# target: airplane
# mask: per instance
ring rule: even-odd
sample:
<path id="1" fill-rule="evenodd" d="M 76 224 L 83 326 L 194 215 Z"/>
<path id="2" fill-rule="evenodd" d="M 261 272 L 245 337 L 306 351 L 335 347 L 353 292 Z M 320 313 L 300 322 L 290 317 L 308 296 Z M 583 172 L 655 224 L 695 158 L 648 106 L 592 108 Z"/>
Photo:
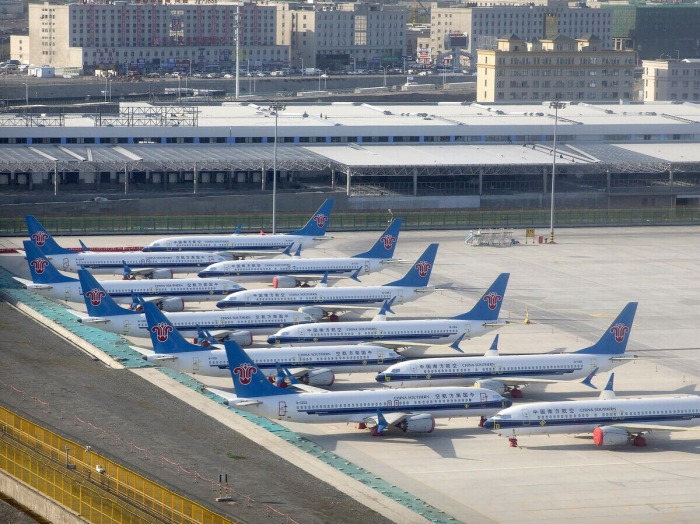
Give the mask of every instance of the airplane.
<path id="1" fill-rule="evenodd" d="M 331 386 L 334 382 L 336 373 L 374 372 L 385 369 L 389 365 L 404 359 L 396 353 L 381 346 L 351 346 L 280 348 L 249 348 L 248 354 L 258 369 L 268 377 L 278 377 L 278 366 L 283 366 L 288 369 L 293 377 L 305 385 L 318 386 Z M 144 360 L 183 372 L 215 377 L 230 376 L 229 368 L 225 350 L 221 347 L 210 346 L 204 347 L 186 341 L 162 312 L 152 304 L 145 302 L 143 307 L 153 347 L 153 351 L 131 346 L 143 355 Z"/>
<path id="2" fill-rule="evenodd" d="M 332 323 L 316 323 L 284 328 L 267 338 L 269 344 L 283 344 L 292 345 L 314 343 L 334 344 L 351 342 L 358 343 L 366 342 L 405 347 L 428 345 L 447 345 L 459 339 L 480 336 L 509 322 L 499 321 L 498 317 L 510 274 L 502 273 L 470 311 L 447 319 L 426 319 L 387 321 L 385 315 L 392 302 L 387 302 L 380 312 L 372 321 Z"/>
<path id="3" fill-rule="evenodd" d="M 202 252 L 147 254 L 140 252 L 99 253 L 87 251 L 82 241 L 83 252 L 77 252 L 66 249 L 58 245 L 55 241 L 46 231 L 36 218 L 29 215 L 25 217 L 32 242 L 62 271 L 75 273 L 81 268 L 91 269 L 95 274 L 115 274 L 123 272 L 125 263 L 131 270 L 131 275 L 146 278 L 164 279 L 173 277 L 173 273 L 190 273 L 214 263 L 224 261 L 225 257 L 212 253 Z"/>
<path id="4" fill-rule="evenodd" d="M 332 392 L 317 389 L 313 392 L 300 392 L 293 389 L 276 387 L 267 380 L 264 374 L 239 345 L 228 340 L 225 344 L 225 350 L 236 393 L 209 388 L 207 390 L 223 398 L 225 404 L 266 418 L 306 423 L 356 423 L 359 430 L 371 426 L 372 436 L 380 436 L 390 427 L 396 427 L 407 433 L 430 433 L 435 429 L 435 418 L 445 418 L 479 416 L 496 411 L 513 403 L 494 392 L 486 389 L 458 387 L 446 388 L 424 388 L 420 390 L 400 391 L 387 389 Z"/>
<path id="5" fill-rule="evenodd" d="M 392 258 L 398 240 L 402 219 L 395 219 L 388 227 L 369 251 L 345 258 L 291 259 L 271 259 L 252 261 L 231 261 L 213 264 L 198 273 L 199 277 L 215 277 L 232 278 L 239 282 L 272 282 L 274 288 L 290 288 L 297 287 L 309 281 L 325 278 L 351 278 L 358 280 L 359 275 L 380 271 L 386 268 L 389 264 L 402 262 Z"/>
<path id="6" fill-rule="evenodd" d="M 683 431 L 700 425 L 700 396 L 665 397 L 618 399 L 613 389 L 614 372 L 597 400 L 549 402 L 540 402 L 508 408 L 487 419 L 483 427 L 509 439 L 511 447 L 518 447 L 517 437 L 522 435 L 583 434 L 592 434 L 594 445 L 603 447 L 629 444 L 640 447 L 646 446 L 645 433 Z"/>
<path id="7" fill-rule="evenodd" d="M 253 335 L 268 334 L 283 326 L 314 322 L 313 318 L 306 314 L 295 311 L 269 310 L 258 310 L 249 312 L 196 311 L 171 313 L 168 318 L 178 330 L 189 335 L 196 336 L 199 327 L 215 331 L 215 337 L 220 340 L 234 339 L 246 345 L 251 345 Z M 109 332 L 127 336 L 149 338 L 149 332 L 144 313 L 128 310 L 117 305 L 104 289 L 87 270 L 78 270 L 82 290 L 89 290 L 84 292 L 84 298 L 87 309 L 87 315 L 71 310 L 81 323 L 94 326 Z"/>
<path id="8" fill-rule="evenodd" d="M 430 358 L 395 364 L 376 376 L 377 381 L 389 387 L 419 387 L 427 385 L 474 385 L 496 391 L 501 394 L 510 393 L 513 398 L 522 398 L 521 386 L 533 383 L 553 383 L 563 381 L 583 380 L 583 384 L 593 387 L 589 380 L 595 373 L 606 371 L 637 357 L 625 355 L 638 303 L 630 302 L 604 333 L 597 343 L 589 347 L 567 354 L 513 355 L 499 356 L 497 348 L 498 335 L 485 357 Z"/>
<path id="9" fill-rule="evenodd" d="M 379 306 L 396 296 L 396 304 L 404 304 L 416 300 L 438 288 L 427 286 L 439 244 L 431 244 L 402 279 L 379 286 L 355 287 L 325 287 L 324 279 L 321 285 L 313 288 L 283 289 L 260 289 L 240 291 L 241 296 L 236 292 L 218 302 L 216 306 L 222 309 L 233 308 L 243 309 L 265 307 L 278 307 L 288 309 L 297 309 L 317 317 L 337 317 L 337 313 L 354 310 L 364 310 Z"/>
<path id="10" fill-rule="evenodd" d="M 333 238 L 325 236 L 334 203 L 334 199 L 327 199 L 303 228 L 289 233 L 269 235 L 240 235 L 240 226 L 233 235 L 208 235 L 169 237 L 154 241 L 143 248 L 143 252 L 168 252 L 201 251 L 216 252 L 223 255 L 232 255 L 235 259 L 253 255 L 276 255 L 296 245 L 305 249 L 314 247 Z"/>
<path id="11" fill-rule="evenodd" d="M 244 289 L 228 279 L 209 279 L 193 278 L 186 279 L 108 280 L 99 282 L 105 290 L 118 304 L 126 304 L 133 306 L 133 295 L 137 294 L 147 297 L 147 301 L 155 304 L 161 309 L 168 312 L 184 311 L 185 302 L 203 302 L 217 300 L 219 296 Z M 17 281 L 24 285 L 26 289 L 59 300 L 82 303 L 84 299 L 79 280 L 62 274 L 57 270 L 46 256 L 31 241 L 23 241 L 24 247 L 31 276 L 31 280 L 13 277 Z"/>

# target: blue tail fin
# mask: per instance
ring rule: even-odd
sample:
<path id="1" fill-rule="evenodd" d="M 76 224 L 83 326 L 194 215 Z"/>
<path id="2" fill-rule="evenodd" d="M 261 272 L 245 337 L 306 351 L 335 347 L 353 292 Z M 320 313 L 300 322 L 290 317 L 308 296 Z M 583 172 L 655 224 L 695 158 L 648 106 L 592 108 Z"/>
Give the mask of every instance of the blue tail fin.
<path id="1" fill-rule="evenodd" d="M 324 236 L 329 223 L 334 202 L 334 199 L 327 199 L 318 210 L 311 218 L 304 227 L 299 230 L 293 231 L 289 233 L 294 235 L 315 236 Z"/>
<path id="2" fill-rule="evenodd" d="M 106 293 L 104 289 L 90 273 L 86 270 L 81 268 L 78 272 L 79 279 L 87 310 L 88 315 L 92 317 L 101 317 L 123 315 L 140 315 L 140 313 L 123 308 L 117 305 L 111 297 Z"/>
<path id="3" fill-rule="evenodd" d="M 452 318 L 463 320 L 477 320 L 494 321 L 498 319 L 501 307 L 505 294 L 509 278 L 509 273 L 502 273 L 494 282 L 469 312 L 457 316 Z"/>
<path id="4" fill-rule="evenodd" d="M 73 251 L 68 250 L 58 245 L 34 216 L 28 215 L 25 218 L 27 224 L 29 236 L 31 240 L 36 246 L 40 248 L 45 255 L 73 254 Z"/>
<path id="5" fill-rule="evenodd" d="M 355 258 L 367 258 L 388 259 L 392 258 L 398 241 L 402 221 L 400 218 L 392 221 L 388 227 L 369 251 L 352 256 Z"/>
<path id="6" fill-rule="evenodd" d="M 402 279 L 384 285 L 386 286 L 424 287 L 428 286 L 438 247 L 437 243 L 430 245 L 423 254 L 419 257 L 414 265 Z"/>
<path id="7" fill-rule="evenodd" d="M 74 282 L 78 280 L 67 276 L 60 273 L 49 260 L 33 242 L 24 240 L 23 244 L 32 281 L 36 284 L 52 284 Z"/>
<path id="8" fill-rule="evenodd" d="M 203 348 L 189 342 L 179 333 L 168 319 L 158 308 L 155 304 L 141 300 L 150 336 L 155 353 L 160 354 L 169 354 L 198 351 L 202 351 Z"/>
<path id="9" fill-rule="evenodd" d="M 298 394 L 298 392 L 287 389 L 277 387 L 270 383 L 264 374 L 252 361 L 249 357 L 235 341 L 225 341 L 225 349 L 234 386 L 238 397 L 251 398 L 255 398 L 282 395 L 291 395 Z"/>
<path id="10" fill-rule="evenodd" d="M 608 328 L 598 342 L 592 346 L 575 352 L 575 353 L 588 354 L 622 355 L 625 352 L 631 331 L 638 304 L 637 302 L 632 302 L 627 304 L 623 310 Z"/>

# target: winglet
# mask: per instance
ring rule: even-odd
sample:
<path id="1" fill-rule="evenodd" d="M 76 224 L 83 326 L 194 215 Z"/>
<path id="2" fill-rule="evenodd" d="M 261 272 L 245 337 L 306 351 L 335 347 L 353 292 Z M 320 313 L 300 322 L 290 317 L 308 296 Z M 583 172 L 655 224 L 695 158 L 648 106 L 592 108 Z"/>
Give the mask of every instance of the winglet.
<path id="1" fill-rule="evenodd" d="M 297 258 L 301 258 L 302 244 L 301 242 L 300 242 L 294 254 L 294 257 Z"/>
<path id="2" fill-rule="evenodd" d="M 379 409 L 377 409 L 377 422 L 376 433 L 377 435 L 381 435 L 387 428 L 388 424 L 385 418 Z"/>
<path id="3" fill-rule="evenodd" d="M 453 349 L 463 354 L 463 350 L 459 347 L 459 345 L 466 335 L 466 333 L 464 333 L 458 337 L 450 346 Z"/>
<path id="4" fill-rule="evenodd" d="M 238 224 L 238 225 L 235 230 L 233 234 L 236 235 L 240 235 L 242 227 L 242 224 Z"/>
<path id="5" fill-rule="evenodd" d="M 597 366 L 581 383 L 593 389 L 597 389 L 597 387 L 592 384 L 592 380 L 594 376 L 595 376 L 599 369 Z"/>
<path id="6" fill-rule="evenodd" d="M 201 326 L 196 323 L 197 333 L 197 345 L 201 347 L 208 347 L 211 345 L 216 343 L 216 341 L 206 329 L 201 328 Z"/>
<path id="7" fill-rule="evenodd" d="M 614 391 L 614 373 L 612 373 L 605 388 L 600 394 L 599 399 L 602 400 L 609 400 L 617 398 Z"/>
<path id="8" fill-rule="evenodd" d="M 349 277 L 353 280 L 358 281 L 356 282 L 361 282 L 358 277 L 363 268 L 361 267 L 360 267 Z"/>
<path id="9" fill-rule="evenodd" d="M 142 299 L 134 292 L 133 291 L 131 295 L 132 301 L 131 305 L 129 309 L 133 311 L 139 311 L 143 309 L 142 306 Z"/>
<path id="10" fill-rule="evenodd" d="M 123 270 L 123 275 L 122 279 L 125 280 L 131 280 L 132 276 L 132 271 L 128 265 L 127 264 L 125 260 L 122 260 Z"/>
<path id="11" fill-rule="evenodd" d="M 486 352 L 484 356 L 487 357 L 494 357 L 499 356 L 498 346 L 499 336 L 500 335 L 496 334 L 491 346 Z"/>
<path id="12" fill-rule="evenodd" d="M 329 286 L 328 285 L 328 272 L 327 270 L 324 274 L 323 278 L 320 280 L 316 286 L 317 287 L 321 288 Z"/>
<path id="13" fill-rule="evenodd" d="M 79 243 L 82 249 L 82 252 L 85 253 L 90 252 L 90 249 L 85 245 L 83 241 L 79 239 Z"/>
<path id="14" fill-rule="evenodd" d="M 285 250 L 284 249 L 283 254 L 290 257 L 292 256 L 291 252 L 292 246 L 293 248 L 293 243 L 291 244 L 289 244 Z"/>
<path id="15" fill-rule="evenodd" d="M 277 387 L 281 387 L 281 385 L 285 382 L 286 376 L 285 370 L 278 362 L 275 363 L 277 374 L 276 372 L 275 384 Z"/>

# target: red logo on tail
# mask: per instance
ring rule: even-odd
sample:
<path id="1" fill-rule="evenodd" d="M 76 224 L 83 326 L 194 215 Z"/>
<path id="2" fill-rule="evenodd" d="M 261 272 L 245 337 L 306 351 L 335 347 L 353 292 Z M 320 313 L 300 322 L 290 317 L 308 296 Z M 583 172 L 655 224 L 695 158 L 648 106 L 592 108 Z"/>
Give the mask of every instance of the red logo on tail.
<path id="1" fill-rule="evenodd" d="M 327 221 L 328 221 L 328 217 L 326 215 L 322 214 L 317 214 L 312 218 L 320 228 L 323 228 Z"/>
<path id="2" fill-rule="evenodd" d="M 166 342 L 168 339 L 169 333 L 173 331 L 173 327 L 165 322 L 161 322 L 150 329 L 151 332 L 155 333 L 158 341 L 161 342 Z"/>
<path id="3" fill-rule="evenodd" d="M 379 239 L 384 245 L 385 249 L 389 250 L 393 246 L 396 241 L 395 237 L 389 234 L 385 235 Z"/>
<path id="4" fill-rule="evenodd" d="M 92 306 L 100 306 L 102 298 L 106 295 L 105 291 L 95 288 L 85 293 L 85 296 L 89 298 Z"/>
<path id="5" fill-rule="evenodd" d="M 419 261 L 414 267 L 418 270 L 420 277 L 424 277 L 427 275 L 428 271 L 432 266 L 431 264 L 426 261 Z"/>
<path id="6" fill-rule="evenodd" d="M 620 343 L 624 341 L 626 334 L 631 330 L 627 326 L 621 323 L 618 323 L 610 328 L 610 332 L 614 335 L 616 343 Z"/>
<path id="7" fill-rule="evenodd" d="M 233 373 L 239 375 L 239 379 L 242 385 L 247 385 L 251 382 L 253 374 L 257 373 L 257 368 L 247 363 L 245 363 L 233 369 Z"/>
<path id="8" fill-rule="evenodd" d="M 495 292 L 491 292 L 484 296 L 483 300 L 487 301 L 488 306 L 490 310 L 494 310 L 502 299 L 502 298 L 503 297 Z"/>
<path id="9" fill-rule="evenodd" d="M 47 238 L 48 240 L 49 236 L 46 232 L 42 231 L 37 231 L 37 232 L 31 235 L 31 237 L 34 241 L 35 243 L 38 247 L 42 247 L 45 243 L 45 242 Z"/>
<path id="10" fill-rule="evenodd" d="M 49 263 L 47 259 L 41 258 L 36 258 L 30 262 L 30 266 L 34 267 L 36 273 L 39 274 L 43 274 L 46 267 Z"/>

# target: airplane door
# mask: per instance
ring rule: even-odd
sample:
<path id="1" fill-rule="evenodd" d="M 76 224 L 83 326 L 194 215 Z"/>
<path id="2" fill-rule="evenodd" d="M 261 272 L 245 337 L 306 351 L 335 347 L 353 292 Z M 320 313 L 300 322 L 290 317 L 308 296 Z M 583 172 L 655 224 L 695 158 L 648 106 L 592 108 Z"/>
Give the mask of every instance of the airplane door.
<path id="1" fill-rule="evenodd" d="M 413 379 L 417 378 L 417 365 L 412 363 L 410 366 L 411 376 L 412 380 Z"/>
<path id="2" fill-rule="evenodd" d="M 214 258 L 211 254 L 210 256 L 209 254 L 208 259 L 209 264 L 215 263 L 214 262 Z"/>
<path id="3" fill-rule="evenodd" d="M 471 326 L 469 323 L 465 323 L 464 328 L 464 334 L 465 334 L 464 338 L 467 339 L 471 338 Z"/>
<path id="4" fill-rule="evenodd" d="M 71 291 L 70 287 L 66 286 L 65 289 L 65 299 L 67 302 L 71 296 Z"/>
<path id="5" fill-rule="evenodd" d="M 63 264 L 62 262 L 63 269 L 67 271 L 70 267 L 70 263 L 68 258 L 63 258 Z"/>
<path id="6" fill-rule="evenodd" d="M 164 286 L 160 285 L 157 285 L 152 288 L 151 293 L 153 295 L 160 295 L 164 294 Z"/>
<path id="7" fill-rule="evenodd" d="M 200 358 L 196 357 L 193 357 L 192 362 L 192 369 L 193 373 L 197 373 L 199 371 L 200 367 Z"/>
<path id="8" fill-rule="evenodd" d="M 366 260 L 364 264 L 364 272 L 367 274 L 371 273 L 370 272 L 370 261 L 368 260 Z"/>
<path id="9" fill-rule="evenodd" d="M 496 374 L 503 374 L 503 366 L 498 364 L 495 366 Z"/>
<path id="10" fill-rule="evenodd" d="M 130 330 L 131 324 L 132 323 L 128 320 L 123 320 L 123 324 L 122 328 L 123 334 L 128 334 Z"/>
<path id="11" fill-rule="evenodd" d="M 383 338 L 385 334 L 384 330 L 378 329 L 376 329 L 375 332 L 375 338 Z"/>
<path id="12" fill-rule="evenodd" d="M 384 354 L 382 351 L 378 351 L 377 360 L 378 364 L 383 364 L 384 362 Z"/>
<path id="13" fill-rule="evenodd" d="M 224 283 L 223 285 L 222 292 L 223 295 L 226 295 L 230 294 L 229 291 L 229 287 L 228 283 Z"/>
<path id="14" fill-rule="evenodd" d="M 404 304 L 404 290 L 400 288 L 398 288 L 396 296 L 397 304 L 402 305 L 400 304 Z"/>
<path id="15" fill-rule="evenodd" d="M 530 421 L 529 414 L 528 410 L 523 409 L 522 412 L 521 410 L 524 425 L 530 425 Z"/>
<path id="16" fill-rule="evenodd" d="M 282 401 L 279 401 L 278 406 L 278 415 L 279 417 L 283 417 L 287 416 L 288 408 L 286 402 Z"/>
<path id="17" fill-rule="evenodd" d="M 591 366 L 590 370 L 591 372 L 598 367 L 597 363 L 597 359 L 594 357 L 595 358 L 591 358 Z"/>
<path id="18" fill-rule="evenodd" d="M 486 393 L 480 393 L 480 406 L 482 407 L 486 407 L 488 398 Z"/>
<path id="19" fill-rule="evenodd" d="M 292 316 L 292 320 L 294 324 L 299 324 L 300 322 L 300 318 L 298 314 L 297 313 L 293 313 Z"/>
<path id="20" fill-rule="evenodd" d="M 300 341 L 304 341 L 306 336 L 306 331 L 304 328 L 300 328 L 302 329 L 299 329 L 299 339 Z"/>

